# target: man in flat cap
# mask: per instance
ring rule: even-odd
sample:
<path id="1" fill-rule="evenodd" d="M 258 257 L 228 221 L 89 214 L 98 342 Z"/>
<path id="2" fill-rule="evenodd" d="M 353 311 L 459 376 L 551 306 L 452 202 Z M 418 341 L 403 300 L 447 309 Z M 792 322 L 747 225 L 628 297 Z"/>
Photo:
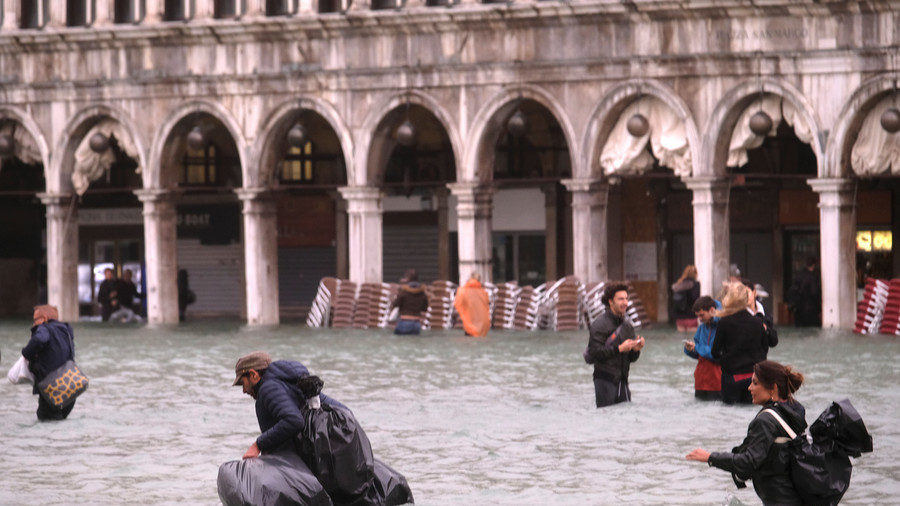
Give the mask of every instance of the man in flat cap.
<path id="1" fill-rule="evenodd" d="M 287 360 L 273 361 L 269 353 L 259 351 L 240 357 L 235 366 L 235 376 L 234 386 L 242 386 L 243 392 L 254 398 L 256 412 L 261 434 L 245 453 L 242 458 L 254 458 L 263 453 L 272 452 L 286 444 L 292 445 L 306 423 L 300 409 L 306 402 L 306 398 L 297 385 L 298 380 L 309 375 L 307 368 L 299 362 Z M 319 394 L 322 403 L 341 407 L 347 409 L 343 404 L 323 394 Z"/>

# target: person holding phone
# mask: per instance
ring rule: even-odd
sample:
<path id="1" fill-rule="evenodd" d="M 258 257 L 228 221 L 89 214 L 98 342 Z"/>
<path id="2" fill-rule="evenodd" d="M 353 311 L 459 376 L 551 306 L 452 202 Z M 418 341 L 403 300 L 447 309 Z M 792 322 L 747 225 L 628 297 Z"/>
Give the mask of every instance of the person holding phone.
<path id="1" fill-rule="evenodd" d="M 721 367 L 711 354 L 719 319 L 716 311 L 721 308 L 721 304 L 709 296 L 702 296 L 695 301 L 692 309 L 697 318 L 699 324 L 692 340 L 684 340 L 684 354 L 698 361 L 694 372 L 695 384 L 695 398 L 702 400 L 721 400 Z"/>
<path id="2" fill-rule="evenodd" d="M 636 335 L 632 324 L 626 314 L 628 303 L 628 287 L 623 283 L 611 282 L 605 288 L 600 300 L 608 309 L 590 325 L 589 342 L 583 354 L 585 362 L 594 366 L 593 378 L 595 389 L 595 399 L 597 408 L 619 403 L 631 401 L 628 377 L 631 363 L 637 361 L 645 342 L 643 337 Z"/>

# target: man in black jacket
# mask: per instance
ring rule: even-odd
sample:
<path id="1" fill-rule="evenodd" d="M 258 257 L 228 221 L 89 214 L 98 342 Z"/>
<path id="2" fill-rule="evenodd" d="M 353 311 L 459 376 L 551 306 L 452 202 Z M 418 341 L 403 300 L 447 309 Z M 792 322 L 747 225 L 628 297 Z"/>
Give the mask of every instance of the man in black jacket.
<path id="1" fill-rule="evenodd" d="M 72 329 L 69 324 L 58 321 L 58 310 L 53 306 L 49 305 L 35 306 L 33 317 L 33 323 L 31 339 L 22 350 L 23 357 L 29 361 L 29 369 L 34 376 L 34 383 L 33 394 L 39 394 L 37 385 L 50 373 L 59 368 L 69 360 L 74 358 L 74 339 Z M 75 400 L 65 408 L 57 409 L 40 396 L 37 413 L 38 420 L 43 421 L 65 419 L 74 407 Z"/>
<path id="2" fill-rule="evenodd" d="M 292 444 L 306 424 L 300 407 L 306 403 L 306 398 L 297 385 L 297 380 L 309 375 L 307 368 L 299 362 L 285 360 L 273 361 L 267 352 L 254 352 L 238 359 L 235 368 L 236 377 L 233 386 L 242 386 L 243 392 L 256 400 L 256 412 L 261 434 L 245 453 L 243 458 L 252 458 L 264 453 L 272 452 L 287 444 Z M 343 404 L 320 393 L 321 403 L 346 408 Z"/>
<path id="3" fill-rule="evenodd" d="M 644 344 L 643 337 L 635 336 L 634 328 L 625 314 L 628 306 L 628 294 L 627 285 L 620 283 L 611 283 L 605 287 L 601 301 L 608 309 L 591 324 L 589 332 L 589 343 L 583 355 L 586 363 L 594 365 L 593 379 L 595 388 L 596 405 L 598 408 L 621 402 L 630 402 L 630 390 L 628 386 L 628 376 L 631 363 L 637 361 Z"/>

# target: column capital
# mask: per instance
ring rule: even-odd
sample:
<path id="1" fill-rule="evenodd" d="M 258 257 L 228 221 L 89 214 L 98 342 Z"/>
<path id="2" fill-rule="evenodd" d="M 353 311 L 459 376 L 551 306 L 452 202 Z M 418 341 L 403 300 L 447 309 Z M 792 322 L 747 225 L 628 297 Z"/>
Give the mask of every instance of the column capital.
<path id="1" fill-rule="evenodd" d="M 581 179 L 565 179 L 560 181 L 570 193 L 583 192 L 607 191 L 609 187 L 609 182 L 605 180 L 590 178 L 585 178 Z"/>
<path id="2" fill-rule="evenodd" d="M 376 200 L 381 199 L 381 189 L 376 187 L 368 186 L 345 186 L 337 189 L 343 197 L 345 199 L 349 201 Z"/>
<path id="3" fill-rule="evenodd" d="M 273 196 L 272 192 L 269 188 L 259 187 L 257 188 L 239 188 L 234 190 L 234 192 L 237 196 L 239 200 L 246 202 L 251 201 L 259 201 L 270 200 Z"/>
<path id="4" fill-rule="evenodd" d="M 452 194 L 458 197 L 466 197 L 471 196 L 474 198 L 493 195 L 495 189 L 491 186 L 481 182 L 465 181 L 466 182 L 449 183 L 446 185 Z"/>
<path id="5" fill-rule="evenodd" d="M 818 193 L 838 193 L 851 191 L 854 187 L 854 181 L 850 179 L 840 178 L 813 178 L 806 181 L 812 189 L 812 190 Z"/>
<path id="6" fill-rule="evenodd" d="M 179 192 L 176 190 L 152 188 L 150 189 L 139 189 L 132 192 L 138 197 L 139 201 L 146 203 L 156 203 L 173 201 Z"/>
<path id="7" fill-rule="evenodd" d="M 703 176 L 698 176 L 694 177 L 682 178 L 682 180 L 689 190 L 709 190 L 713 191 L 720 190 L 727 190 L 730 185 L 730 180 L 727 178 Z"/>
<path id="8" fill-rule="evenodd" d="M 74 197 L 74 194 L 64 193 L 38 193 L 37 196 L 45 206 L 57 206 L 68 205 Z"/>

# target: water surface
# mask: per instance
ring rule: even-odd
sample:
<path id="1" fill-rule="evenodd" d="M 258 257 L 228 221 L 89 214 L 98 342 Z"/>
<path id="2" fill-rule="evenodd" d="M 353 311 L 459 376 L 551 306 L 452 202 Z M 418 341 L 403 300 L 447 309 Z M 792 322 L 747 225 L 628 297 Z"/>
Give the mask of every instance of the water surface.
<path id="1" fill-rule="evenodd" d="M 590 367 L 581 360 L 587 332 L 493 332 L 485 339 L 466 338 L 451 330 L 428 332 L 420 337 L 401 337 L 384 330 L 311 329 L 297 325 L 250 329 L 237 322 L 191 322 L 175 327 L 118 326 L 99 323 L 75 323 L 77 360 L 93 382 L 66 422 L 37 423 L 31 387 L 1 382 L 0 415 L 4 454 L 0 462 L 0 504 L 85 505 L 219 505 L 215 478 L 220 463 L 239 458 L 259 433 L 252 400 L 231 384 L 235 359 L 248 351 L 267 350 L 276 358 L 298 359 L 326 381 L 324 391 L 350 406 L 366 430 L 376 455 L 407 477 L 419 505 L 687 505 L 760 504 L 751 488 L 736 491 L 729 474 L 683 458 L 697 445 L 712 451 L 727 450 L 740 443 L 757 409 L 694 401 L 691 360 L 681 353 L 681 336 L 667 326 L 643 331 L 648 343 L 631 373 L 633 403 L 595 410 Z M 832 400 L 849 397 L 862 415 L 874 439 L 875 451 L 855 460 L 852 484 L 841 505 L 892 504 L 900 494 L 900 363 L 900 339 L 887 336 L 861 336 L 842 331 L 784 329 L 769 358 L 797 366 L 808 378 L 797 397 L 806 405 L 810 424 Z M 29 337 L 28 321 L 0 321 L 0 369 L 6 372 Z"/>

